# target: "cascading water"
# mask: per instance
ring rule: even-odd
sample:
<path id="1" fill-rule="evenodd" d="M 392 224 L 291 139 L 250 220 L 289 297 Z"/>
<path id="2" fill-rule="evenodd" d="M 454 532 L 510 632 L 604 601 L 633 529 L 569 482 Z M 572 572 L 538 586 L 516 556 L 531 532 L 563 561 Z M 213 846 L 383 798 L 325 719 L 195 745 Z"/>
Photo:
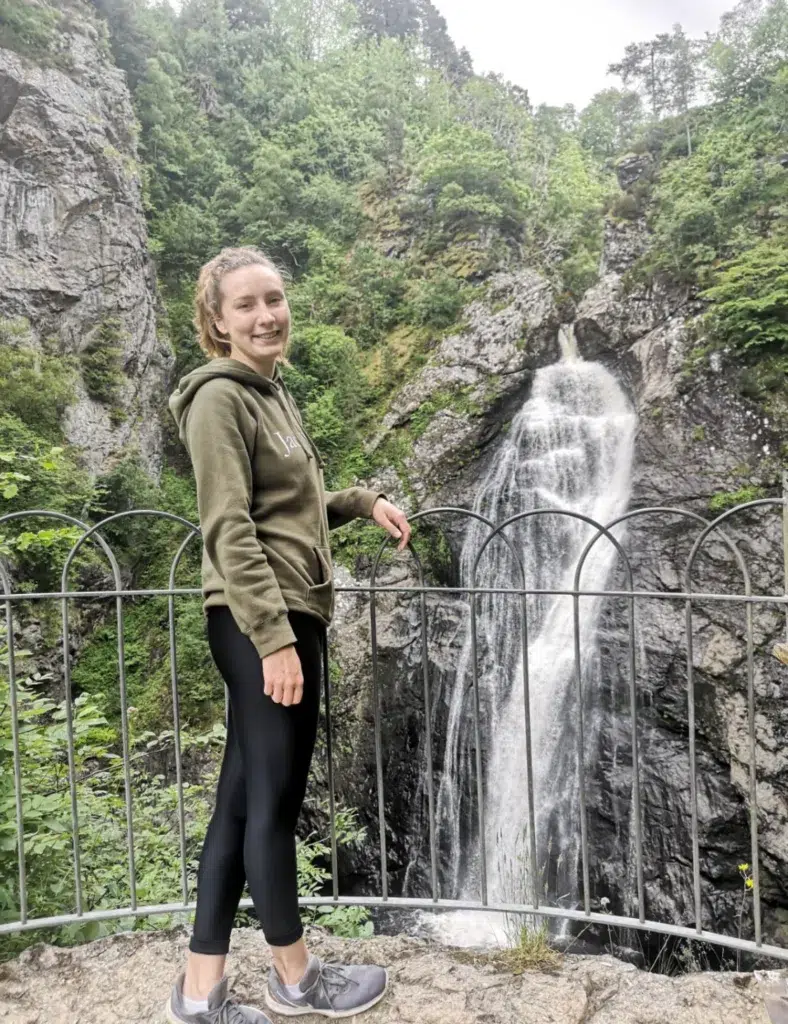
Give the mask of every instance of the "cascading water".
<path id="1" fill-rule="evenodd" d="M 564 596 L 532 596 L 527 599 L 528 653 L 538 878 L 531 878 L 527 805 L 527 781 L 520 598 L 486 594 L 477 598 L 477 671 L 484 770 L 483 777 L 488 899 L 492 902 L 530 902 L 533 884 L 539 887 L 541 902 L 575 898 L 580 832 L 572 598 Z M 473 509 L 497 524 L 518 513 L 538 508 L 582 513 L 603 525 L 625 511 L 629 503 L 636 417 L 615 378 L 601 365 L 580 359 L 571 326 L 560 330 L 561 361 L 536 372 L 531 395 L 515 419 L 479 490 Z M 449 704 L 444 765 L 437 798 L 439 840 L 444 856 L 441 896 L 479 900 L 481 888 L 470 628 L 459 659 L 457 676 Z M 572 589 L 578 557 L 596 531 L 586 523 L 566 516 L 548 515 L 528 517 L 506 531 L 524 566 L 529 589 Z M 593 693 L 602 686 L 596 640 L 604 599 L 583 598 L 580 603 L 583 689 L 590 697 L 585 724 L 586 751 L 593 748 L 595 730 Z M 497 916 L 472 913 L 435 917 L 429 927 L 453 942 L 481 943 L 503 939 L 506 924 Z M 476 585 L 481 587 L 519 586 L 511 551 L 499 538 L 488 546 L 478 565 Z M 586 562 L 581 581 L 582 590 L 603 590 L 617 561 L 613 546 L 601 537 Z M 489 529 L 474 520 L 467 529 L 461 557 L 461 581 L 470 584 L 474 563 Z"/>

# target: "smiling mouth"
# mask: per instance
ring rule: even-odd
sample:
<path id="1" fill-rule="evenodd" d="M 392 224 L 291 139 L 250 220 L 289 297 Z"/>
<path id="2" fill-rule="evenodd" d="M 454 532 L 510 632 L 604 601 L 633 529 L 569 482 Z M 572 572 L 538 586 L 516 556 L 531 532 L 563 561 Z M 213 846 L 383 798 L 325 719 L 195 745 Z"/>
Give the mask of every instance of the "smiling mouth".
<path id="1" fill-rule="evenodd" d="M 281 332 L 279 331 L 272 332 L 263 334 L 253 334 L 252 338 L 256 340 L 273 340 L 279 336 Z"/>

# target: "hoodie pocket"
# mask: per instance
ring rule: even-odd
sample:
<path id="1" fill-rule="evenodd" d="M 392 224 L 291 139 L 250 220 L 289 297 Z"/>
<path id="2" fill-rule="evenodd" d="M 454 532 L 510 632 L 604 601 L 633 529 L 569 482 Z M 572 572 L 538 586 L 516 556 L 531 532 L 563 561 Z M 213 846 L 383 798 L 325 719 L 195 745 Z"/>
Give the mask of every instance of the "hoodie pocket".
<path id="1" fill-rule="evenodd" d="M 311 591 L 327 585 L 331 585 L 333 581 L 333 574 L 330 550 L 326 548 L 316 546 L 312 549 L 316 557 L 318 566 L 318 582 L 316 586 L 310 588 Z"/>
<path id="2" fill-rule="evenodd" d="M 307 591 L 307 604 L 326 615 L 330 615 L 333 602 L 333 577 L 330 552 L 327 548 L 313 547 L 313 551 L 317 560 L 320 582 L 309 587 Z"/>
<path id="3" fill-rule="evenodd" d="M 313 551 L 318 562 L 320 582 L 308 588 L 306 597 L 307 605 L 327 618 L 331 618 L 333 611 L 333 577 L 330 550 L 314 546 Z"/>

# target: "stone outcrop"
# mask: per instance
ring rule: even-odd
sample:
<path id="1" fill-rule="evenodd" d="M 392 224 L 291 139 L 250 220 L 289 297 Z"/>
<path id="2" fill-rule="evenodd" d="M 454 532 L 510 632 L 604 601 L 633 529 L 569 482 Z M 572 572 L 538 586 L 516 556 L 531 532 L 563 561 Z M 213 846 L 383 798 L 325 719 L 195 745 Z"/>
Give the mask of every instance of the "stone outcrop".
<path id="1" fill-rule="evenodd" d="M 485 958 L 458 954 L 414 939 L 388 938 L 360 941 L 344 941 L 312 935 L 309 940 L 319 954 L 334 961 L 379 963 L 389 968 L 390 989 L 383 1001 L 363 1017 L 370 1024 L 644 1024 L 770 1024 L 758 981 L 750 974 L 690 974 L 675 978 L 645 973 L 609 957 L 567 957 L 562 967 L 552 973 L 526 972 L 516 975 L 498 970 Z M 180 931 L 129 934 L 70 949 L 39 946 L 25 952 L 17 961 L 0 967 L 0 1017 L 9 1024 L 143 1024 L 162 1019 L 162 1009 L 174 977 L 182 968 L 187 948 L 187 933 Z M 269 955 L 258 931 L 244 930 L 234 933 L 229 970 L 238 996 L 244 1001 L 264 1008 L 263 997 Z"/>
<path id="2" fill-rule="evenodd" d="M 113 64 L 107 45 L 87 2 L 68 0 L 57 5 L 63 16 L 57 39 L 57 61 L 37 61 L 3 48 L 0 57 L 0 319 L 29 322 L 29 345 L 55 347 L 55 352 L 79 357 L 93 346 L 118 349 L 118 376 L 111 403 L 91 397 L 78 374 L 76 400 L 66 413 L 66 437 L 83 451 L 85 464 L 94 472 L 103 470 L 112 456 L 135 445 L 150 471 L 157 474 L 161 461 L 160 413 L 163 403 L 163 387 L 172 361 L 168 345 L 157 333 L 154 273 L 148 252 L 136 147 L 135 118 L 123 75 Z"/>

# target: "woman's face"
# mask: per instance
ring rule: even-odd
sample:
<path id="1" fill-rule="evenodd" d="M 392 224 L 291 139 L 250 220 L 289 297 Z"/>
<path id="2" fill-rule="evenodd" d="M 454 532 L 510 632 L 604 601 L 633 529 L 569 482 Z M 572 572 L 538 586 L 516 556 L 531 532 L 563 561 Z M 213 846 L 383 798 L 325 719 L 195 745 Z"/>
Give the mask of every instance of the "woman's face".
<path id="1" fill-rule="evenodd" d="M 251 265 L 231 271 L 222 278 L 220 288 L 220 313 L 215 325 L 227 338 L 231 347 L 231 357 L 243 362 L 267 376 L 272 376 L 277 358 L 283 354 L 288 340 L 290 325 L 290 313 L 281 278 L 276 272 L 262 265 Z"/>

